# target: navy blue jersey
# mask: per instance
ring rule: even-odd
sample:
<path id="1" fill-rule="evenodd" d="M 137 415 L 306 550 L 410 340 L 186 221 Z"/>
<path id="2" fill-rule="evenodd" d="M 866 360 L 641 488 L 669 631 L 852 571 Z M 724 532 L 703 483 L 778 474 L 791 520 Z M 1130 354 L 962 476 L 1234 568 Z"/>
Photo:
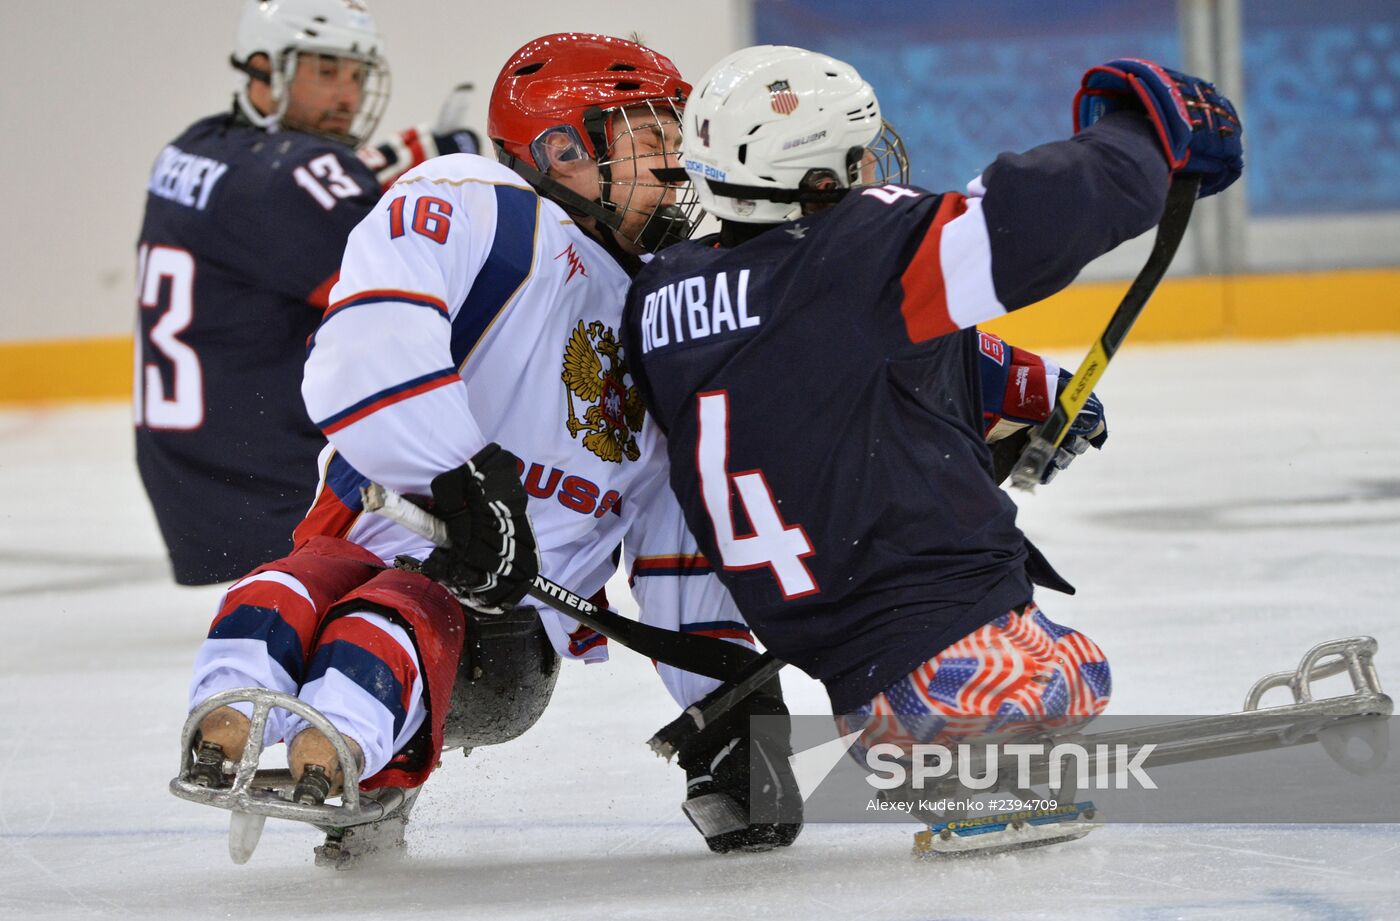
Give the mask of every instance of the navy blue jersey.
<path id="1" fill-rule="evenodd" d="M 630 291 L 625 322 L 626 346 L 649 408 L 668 436 L 672 485 L 684 507 L 688 524 L 764 646 L 826 683 L 836 713 L 853 709 L 971 631 L 1031 598 L 1033 581 L 1059 581 L 1015 526 L 1016 507 L 993 480 L 985 435 L 976 323 L 1036 301 L 1068 283 L 1087 262 L 1160 219 L 1168 180 L 1166 165 L 1143 118 L 1107 119 L 1069 141 L 998 159 L 963 196 L 889 185 L 850 194 L 834 208 L 775 227 L 731 249 L 700 241 L 666 249 L 642 271 Z"/>
<path id="2" fill-rule="evenodd" d="M 152 171 L 138 250 L 138 323 L 135 403 L 137 462 L 180 584 L 204 584 L 232 579 L 291 550 L 291 532 L 311 502 L 317 480 L 316 457 L 325 440 L 307 416 L 300 393 L 306 341 L 319 322 L 348 234 L 380 197 L 377 179 L 348 147 L 298 131 L 268 133 L 226 114 L 199 120 L 161 152 Z"/>

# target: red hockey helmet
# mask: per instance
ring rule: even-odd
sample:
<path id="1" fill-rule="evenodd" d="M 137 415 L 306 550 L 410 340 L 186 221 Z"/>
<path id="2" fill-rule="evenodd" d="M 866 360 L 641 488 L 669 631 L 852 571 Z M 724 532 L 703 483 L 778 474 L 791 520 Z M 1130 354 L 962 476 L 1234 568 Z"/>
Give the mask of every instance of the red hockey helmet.
<path id="1" fill-rule="evenodd" d="M 490 98 L 487 129 L 489 137 L 500 144 L 508 154 L 544 171 L 549 165 L 537 162 L 531 145 L 552 128 L 571 126 L 575 136 L 589 146 L 584 153 L 594 159 L 604 159 L 610 138 L 598 136 L 597 123 L 585 124 L 585 113 L 592 109 L 609 110 L 647 101 L 669 101 L 682 106 L 692 89 L 669 59 L 637 43 L 613 37 L 587 33 L 558 33 L 535 39 L 518 50 L 501 69 Z"/>

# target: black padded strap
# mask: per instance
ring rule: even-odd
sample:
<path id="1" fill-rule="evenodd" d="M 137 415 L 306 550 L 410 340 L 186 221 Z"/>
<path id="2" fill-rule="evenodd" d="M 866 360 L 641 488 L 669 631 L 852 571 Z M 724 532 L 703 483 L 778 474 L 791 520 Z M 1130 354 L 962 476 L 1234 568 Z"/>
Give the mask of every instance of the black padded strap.
<path id="1" fill-rule="evenodd" d="M 715 194 L 729 198 L 770 201 L 780 203 L 801 203 L 834 204 L 840 201 L 851 191 L 847 188 L 819 190 L 779 189 L 730 183 L 706 178 L 710 188 Z"/>

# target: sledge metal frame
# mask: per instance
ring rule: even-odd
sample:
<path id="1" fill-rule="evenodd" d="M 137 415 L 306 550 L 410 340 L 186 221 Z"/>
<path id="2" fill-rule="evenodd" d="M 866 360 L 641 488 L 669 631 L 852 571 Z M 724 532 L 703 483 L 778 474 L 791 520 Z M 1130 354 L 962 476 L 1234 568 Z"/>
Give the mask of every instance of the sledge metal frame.
<path id="1" fill-rule="evenodd" d="M 191 712 L 181 732 L 182 751 L 179 774 L 168 784 L 171 793 L 183 799 L 245 815 L 279 818 L 313 824 L 323 829 L 344 828 L 376 822 L 389 816 L 405 803 L 406 790 L 391 787 L 369 793 L 359 791 L 359 767 L 343 735 L 319 712 L 294 696 L 264 689 L 252 688 L 227 690 L 211 696 Z M 273 708 L 285 710 L 300 716 L 326 736 L 335 750 L 344 779 L 341 805 L 313 805 L 296 803 L 287 798 L 295 783 L 288 769 L 257 769 L 265 744 L 265 726 Z M 248 743 L 238 763 L 232 784 L 225 789 L 197 785 L 189 778 L 194 760 L 194 740 L 203 719 L 216 710 L 236 703 L 251 703 L 253 707 Z"/>
<path id="2" fill-rule="evenodd" d="M 1382 720 L 1393 713 L 1393 700 L 1382 691 L 1373 661 L 1378 645 L 1373 637 L 1361 636 L 1323 642 L 1309 650 L 1295 670 L 1272 673 L 1256 681 L 1247 695 L 1242 712 L 1193 718 L 1168 723 L 1056 738 L 1056 742 L 1075 741 L 1098 753 L 1102 744 L 1111 753 L 1118 744 L 1127 745 L 1130 757 L 1149 743 L 1157 746 L 1141 761 L 1143 767 L 1162 766 L 1326 741 L 1325 731 L 1347 727 L 1383 730 L 1373 738 L 1372 758 L 1367 762 L 1349 760 L 1344 746 L 1323 745 L 1336 763 L 1354 773 L 1367 773 L 1383 763 L 1388 745 L 1388 727 Z M 1352 679 L 1352 693 L 1315 700 L 1311 683 L 1345 673 Z M 1261 708 L 1262 697 L 1271 690 L 1288 687 L 1294 700 L 1291 704 Z M 1048 762 L 1032 767 L 1033 782 L 1044 782 L 1048 777 Z"/>
<path id="3" fill-rule="evenodd" d="M 1243 711 L 1097 733 L 1059 735 L 1042 739 L 1053 743 L 1074 742 L 1086 748 L 1091 774 L 1099 775 L 1110 769 L 1110 758 L 1124 754 L 1116 747 L 1125 746 L 1128 760 L 1148 745 L 1156 746 L 1139 762 L 1143 768 L 1205 760 L 1319 742 L 1336 764 L 1356 775 L 1370 774 L 1383 764 L 1389 752 L 1389 726 L 1385 719 L 1393 714 L 1393 700 L 1382 690 L 1373 660 L 1379 644 L 1373 637 L 1359 636 L 1323 642 L 1307 652 L 1295 670 L 1271 673 L 1256 681 L 1246 696 Z M 913 814 L 925 828 L 914 835 L 916 856 L 1003 852 L 1028 845 L 1081 838 L 1099 824 L 1074 820 L 1045 825 L 1040 835 L 1027 835 L 1029 824 L 1007 825 L 1006 833 L 987 833 L 984 827 L 973 837 L 947 833 L 949 821 L 962 818 L 962 814 L 934 815 L 915 810 Z M 1346 673 L 1351 680 L 1352 693 L 1319 699 L 1314 698 L 1313 682 Z M 1041 756 L 1028 762 L 1030 786 L 1049 785 L 1050 758 Z M 1287 687 L 1293 703 L 1269 707 L 1261 706 L 1265 693 Z M 1055 792 L 1062 802 L 1074 802 L 1077 793 L 1071 780 Z M 1347 752 L 1352 739 L 1361 739 L 1370 751 L 1362 758 Z M 985 759 L 979 755 L 971 762 L 973 776 L 981 776 Z M 1086 803 L 1083 818 L 1093 819 L 1092 803 Z M 946 782 L 938 785 L 941 792 L 956 788 Z M 947 776 L 957 776 L 956 757 Z"/>

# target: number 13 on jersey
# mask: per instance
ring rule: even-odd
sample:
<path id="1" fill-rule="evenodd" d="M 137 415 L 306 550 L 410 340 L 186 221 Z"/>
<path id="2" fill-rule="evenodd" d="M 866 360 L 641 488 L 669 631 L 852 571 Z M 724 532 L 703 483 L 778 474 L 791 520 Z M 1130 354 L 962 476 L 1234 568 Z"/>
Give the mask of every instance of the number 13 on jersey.
<path id="1" fill-rule="evenodd" d="M 729 447 L 729 400 L 727 391 L 701 393 L 698 397 L 698 469 L 704 506 L 711 521 L 724 569 L 741 570 L 770 567 L 785 599 L 790 600 L 819 592 L 819 588 L 803 560 L 815 552 L 801 525 L 788 525 L 783 519 L 762 470 L 753 470 L 732 474 L 727 470 Z M 753 532 L 742 536 L 736 534 L 731 498 L 734 493 L 738 495 Z"/>

